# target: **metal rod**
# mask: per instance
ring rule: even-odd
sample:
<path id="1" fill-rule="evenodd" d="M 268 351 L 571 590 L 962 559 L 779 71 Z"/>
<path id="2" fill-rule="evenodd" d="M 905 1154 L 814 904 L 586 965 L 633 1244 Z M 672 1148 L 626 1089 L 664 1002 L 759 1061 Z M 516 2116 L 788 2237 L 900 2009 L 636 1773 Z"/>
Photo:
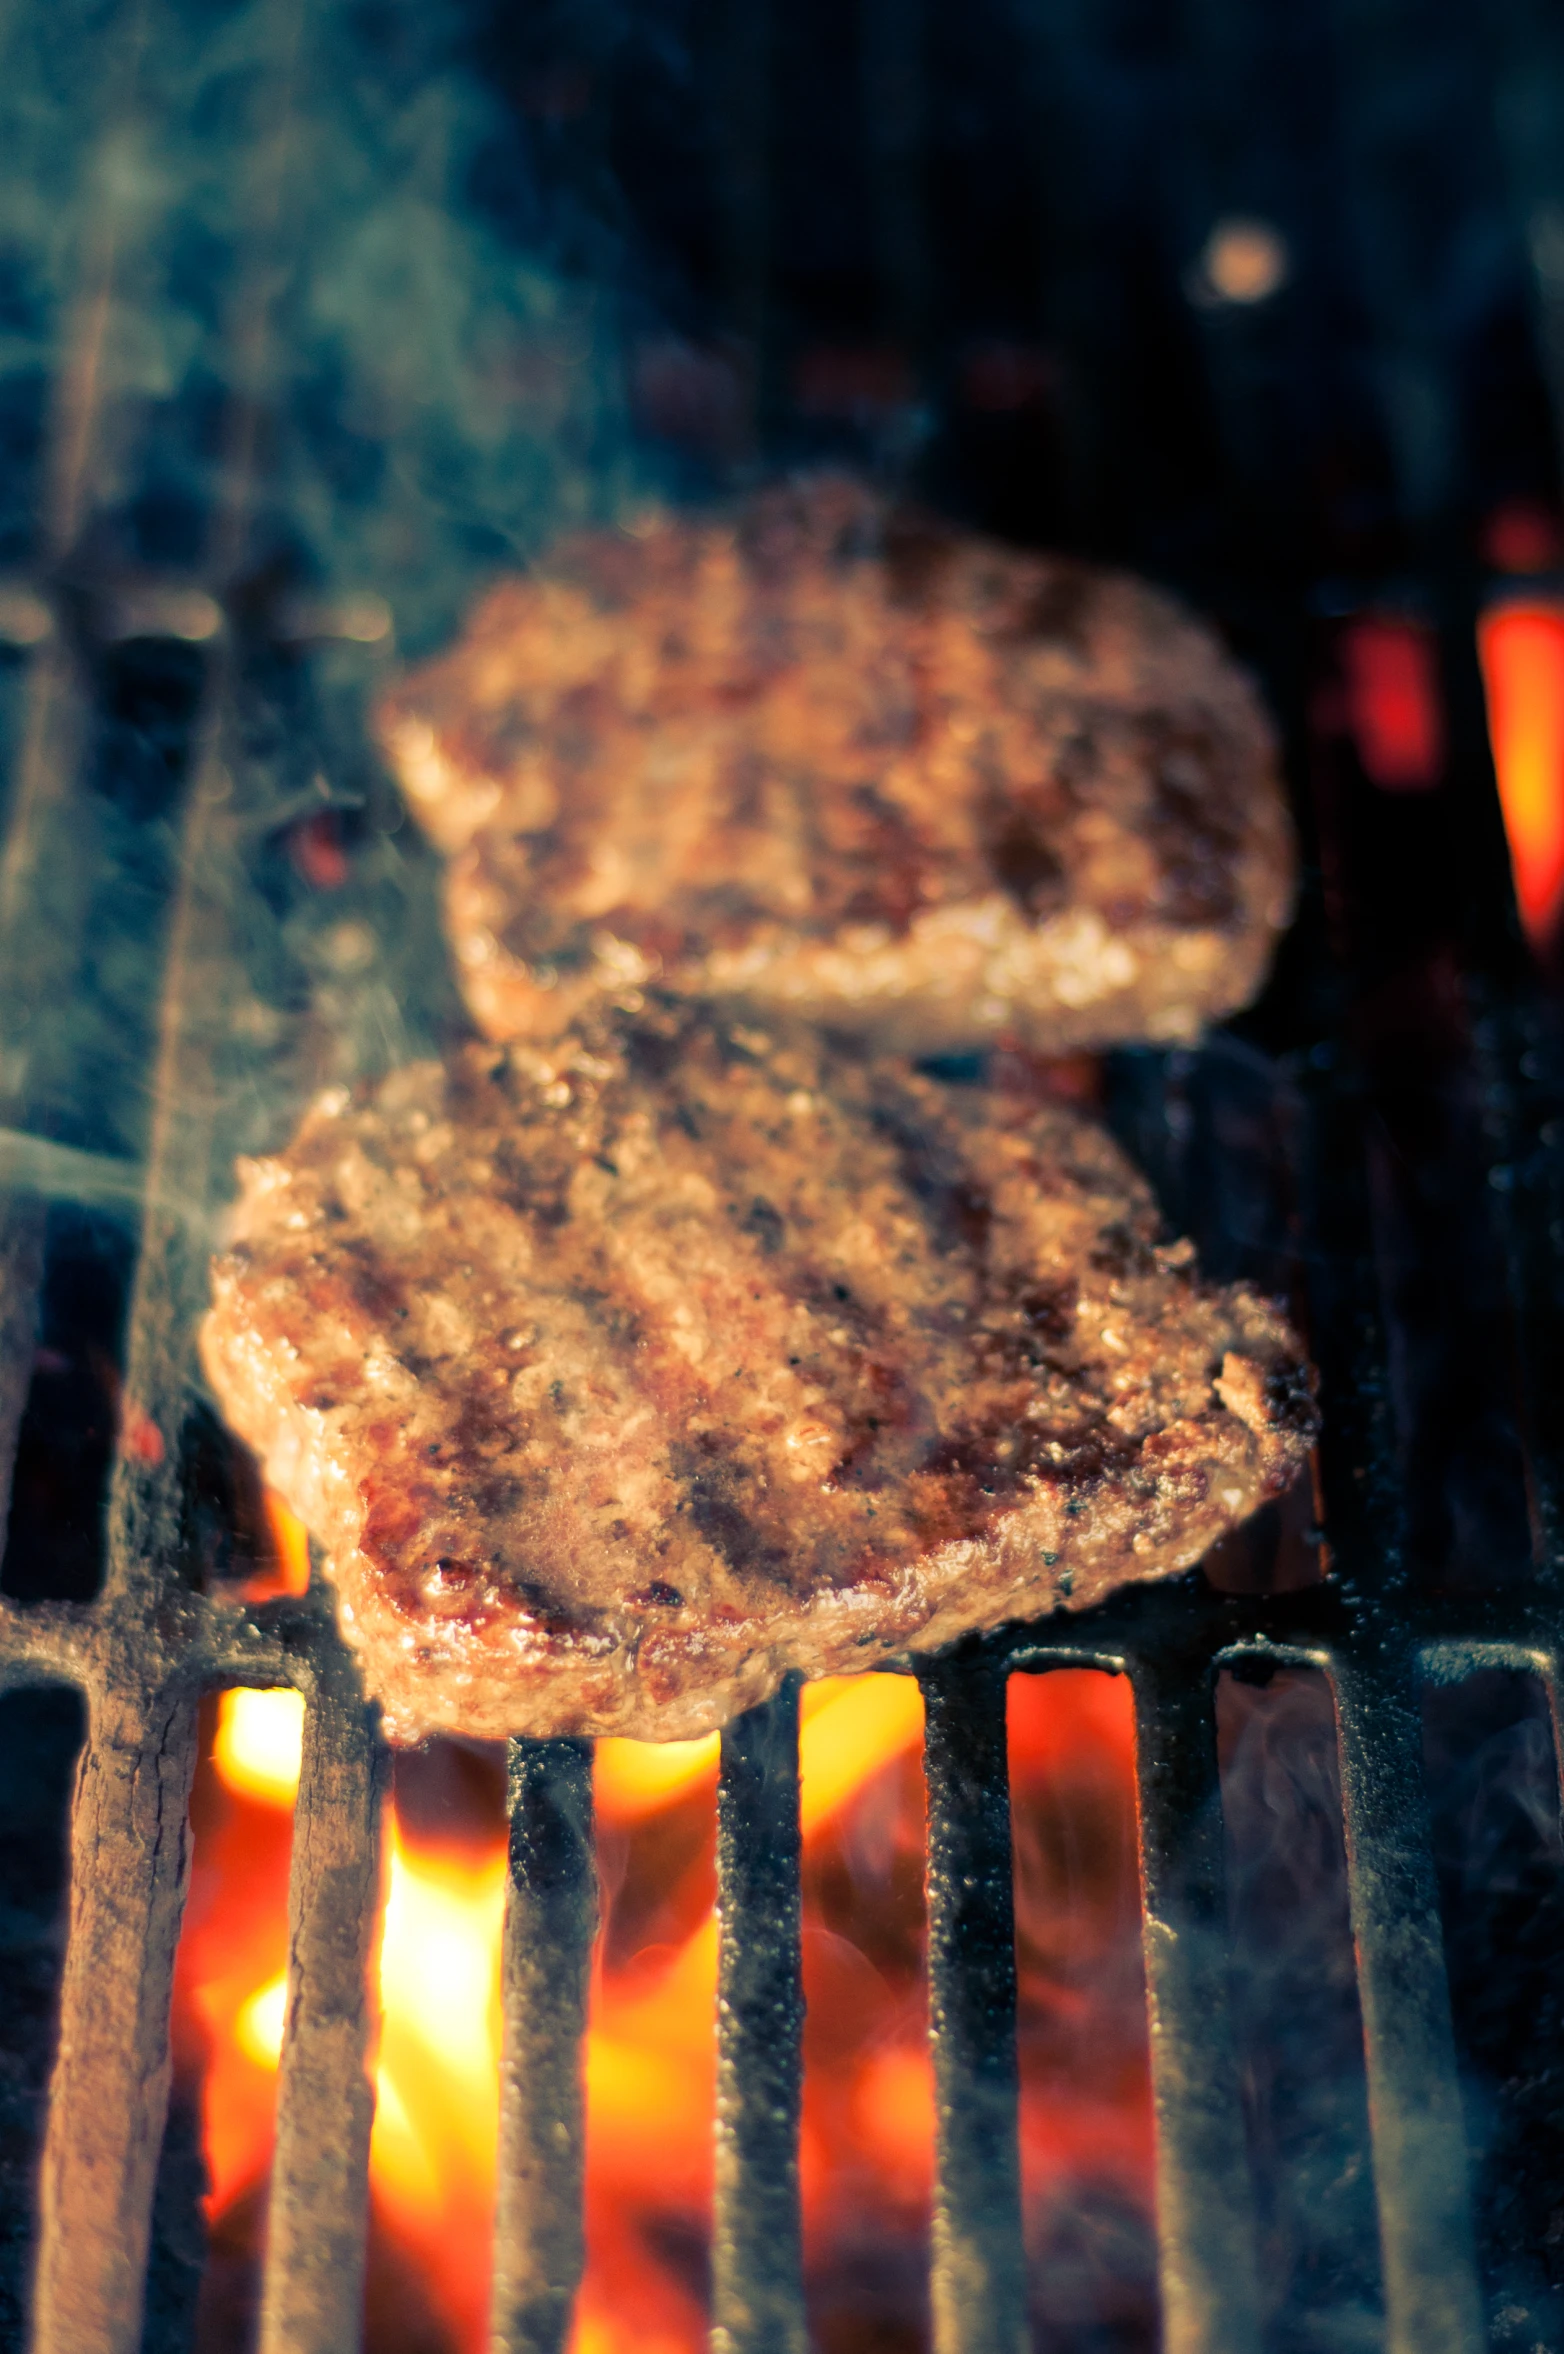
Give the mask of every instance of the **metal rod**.
<path id="1" fill-rule="evenodd" d="M 195 1709 L 188 1698 L 167 1699 L 113 1688 L 93 1696 L 73 1820 L 70 1924 L 61 1993 L 59 2038 L 42 2160 L 32 2354 L 138 2354 L 153 2192 L 170 2081 L 169 2018 L 172 1978 L 190 1862 L 189 1797 L 195 1761 Z"/>
<path id="2" fill-rule="evenodd" d="M 85 699 L 74 656 L 56 643 L 41 650 L 29 664 L 23 732 L 15 784 L 15 812 L 0 855 L 0 1110 L 23 1115 L 47 1047 L 41 1034 L 51 1009 L 68 1000 L 87 918 L 79 858 L 57 856 L 66 810 L 74 795 L 85 748 Z M 43 1267 L 44 1216 L 40 1199 L 24 1193 L 0 1146 L 0 1279 L 5 1300 L 0 1334 L 0 1514 L 8 1509 L 18 1432 L 29 1386 Z"/>
<path id="3" fill-rule="evenodd" d="M 288 1998 L 279 2076 L 259 2354 L 343 2354 L 360 2340 L 368 2217 L 367 2175 L 373 2108 L 371 2072 L 381 1880 L 380 1820 L 387 1759 L 351 1661 L 326 1649 L 319 1688 L 307 1714 L 292 1843 Z"/>
<path id="4" fill-rule="evenodd" d="M 225 884 L 224 830 L 231 796 L 226 740 L 233 721 L 232 681 L 225 658 L 210 681 L 200 732 L 196 773 L 181 832 L 179 873 L 162 984 L 157 1053 L 152 1076 L 145 1207 L 127 1324 L 122 1429 L 144 1434 L 136 1450 L 117 1446 L 110 1493 L 105 1591 L 111 1598 L 135 1593 L 148 1608 L 177 1558 L 180 1516 L 180 1439 L 187 1406 L 193 1326 L 207 1294 L 206 1254 L 198 1235 L 219 1149 L 216 1075 L 225 1016 L 239 965 L 233 933 L 234 901 Z"/>
<path id="5" fill-rule="evenodd" d="M 717 1843 L 719 1915 L 717 2120 L 712 2343 L 714 2354 L 803 2354 L 806 2344 L 797 2148 L 801 2101 L 803 2004 L 800 1950 L 801 1915 L 797 1679 L 789 1678 L 772 1701 L 729 1724 L 722 1735 Z"/>
<path id="6" fill-rule="evenodd" d="M 924 1672 L 930 2022 L 937 2118 L 932 2295 L 936 2354 L 1017 2354 L 1026 2345 L 1025 2272 L 1019 2177 L 1015 1959 L 1005 1677 L 986 1661 L 945 1662 Z"/>
<path id="7" fill-rule="evenodd" d="M 1483 1077 L 1494 1160 L 1490 1172 L 1491 1199 L 1505 1258 L 1511 1320 L 1519 1372 L 1517 1419 L 1525 1437 L 1531 1502 L 1543 1576 L 1555 1589 L 1564 1563 L 1564 1274 L 1555 1237 L 1563 1230 L 1564 1192 L 1558 1161 L 1555 1124 L 1564 1090 L 1559 1050 L 1547 1024 L 1507 1001 L 1505 994 L 1475 986 L 1471 993 L 1480 1009 L 1473 1040 Z"/>
<path id="8" fill-rule="evenodd" d="M 591 1751 L 585 1742 L 515 1740 L 509 1751 L 509 1877 L 503 1941 L 503 2046 L 501 2063 L 499 2168 L 490 2339 L 492 2354 L 563 2354 L 583 2264 L 584 2104 L 581 2047 L 586 2025 L 590 1959 L 598 1909 L 592 1839 Z"/>
<path id="9" fill-rule="evenodd" d="M 43 1204 L 35 1198 L 14 1199 L 0 1194 L 0 1533 L 10 1499 L 17 1444 L 31 1378 L 37 1336 L 42 1273 L 45 1218 Z"/>
<path id="10" fill-rule="evenodd" d="M 1486 2341 L 1476 2272 L 1467 2160 L 1421 1762 L 1421 1720 L 1409 1669 L 1402 1663 L 1343 1660 L 1334 1667 L 1351 1916 L 1357 1955 L 1386 2304 L 1386 2354 L 1478 2354 Z"/>
<path id="11" fill-rule="evenodd" d="M 1166 2354 L 1257 2354 L 1260 2331 L 1253 2216 L 1236 2046 L 1231 2016 L 1220 1800 L 1211 1672 L 1196 1659 L 1138 1661 L 1132 1672 L 1135 1702 L 1144 1944 L 1157 2148 L 1157 2211 Z"/>

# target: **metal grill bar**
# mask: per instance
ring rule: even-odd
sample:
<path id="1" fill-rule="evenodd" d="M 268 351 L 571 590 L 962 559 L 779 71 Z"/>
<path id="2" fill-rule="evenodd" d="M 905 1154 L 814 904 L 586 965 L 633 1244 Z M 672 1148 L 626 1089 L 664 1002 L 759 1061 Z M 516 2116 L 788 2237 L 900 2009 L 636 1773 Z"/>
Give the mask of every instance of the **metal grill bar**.
<path id="1" fill-rule="evenodd" d="M 4 1060 L 0 1067 L 0 1097 L 13 1107 L 23 1102 L 34 1044 L 33 1027 L 37 1007 L 50 1004 L 50 992 L 69 987 L 84 911 L 61 903 L 62 894 L 73 891 L 72 862 L 57 857 L 62 819 L 78 785 L 85 755 L 87 699 L 76 651 L 57 635 L 33 653 L 28 665 L 23 722 L 13 781 L 10 820 L 0 858 L 0 981 L 6 1013 Z"/>
<path id="2" fill-rule="evenodd" d="M 231 930 L 233 899 L 219 900 L 216 889 L 222 862 L 216 832 L 231 790 L 219 731 L 228 708 L 228 681 L 221 674 L 211 683 L 207 738 L 182 832 L 180 877 L 170 926 L 146 1168 L 147 1194 L 129 1315 L 122 1419 L 143 1436 L 137 1449 L 117 1448 L 109 1505 L 105 1597 L 110 1604 L 135 1596 L 147 1602 L 177 1561 L 180 1506 L 179 1455 L 189 1379 L 191 1338 L 206 1289 L 201 1232 L 216 1152 L 215 1055 L 238 961 Z"/>
<path id="3" fill-rule="evenodd" d="M 937 2354 L 1015 2354 L 1027 2341 L 1017 2133 L 1016 1978 L 1004 1674 L 982 1659 L 948 1662 L 923 1671 L 928 1827 L 927 1879 L 930 2022 L 937 2120 L 932 2298 Z"/>
<path id="4" fill-rule="evenodd" d="M 717 1834 L 719 1920 L 717 2124 L 712 2341 L 716 2354 L 802 2354 L 807 2342 L 804 2309 L 797 2147 L 801 2095 L 803 2004 L 800 1953 L 798 1682 L 790 1677 L 772 1701 L 733 1722 L 722 1735 Z"/>
<path id="5" fill-rule="evenodd" d="M 1169 2354 L 1253 2354 L 1260 2341 L 1252 2204 L 1245 2160 L 1245 2135 L 1230 2003 L 1220 1800 L 1210 1664 L 1197 1657 L 1138 1661 L 1132 1670 L 1136 1714 L 1144 1936 L 1153 2092 L 1157 2130 L 1157 2195 L 1165 2342 Z"/>
<path id="6" fill-rule="evenodd" d="M 1511 1305 L 1517 1348 L 1524 1374 L 1522 1393 L 1529 1435 L 1532 1494 L 1544 1578 L 1556 1580 L 1564 1553 L 1564 1278 L 1558 1243 L 1564 1236 L 1564 1193 L 1558 1151 L 1561 1081 L 1557 1047 L 1537 1022 L 1526 1022 L 1498 1008 L 1477 1024 L 1477 1046 L 1486 1068 L 1488 1115 L 1495 1146 L 1494 1195 L 1509 1266 Z M 1529 1118 L 1521 1113 L 1523 1095 L 1533 1107 Z"/>
<path id="7" fill-rule="evenodd" d="M 17 1444 L 31 1374 L 37 1331 L 45 1226 L 43 1206 L 36 1198 L 0 1198 L 0 1497 L 10 1496 Z"/>
<path id="8" fill-rule="evenodd" d="M 1390 2354 L 1478 2354 L 1485 2341 L 1472 2236 L 1469 2187 L 1441 1932 L 1421 1771 L 1421 1722 L 1410 1677 L 1393 1662 L 1379 1670 L 1348 1660 L 1335 1667 L 1350 1902 L 1363 2015 Z"/>
<path id="9" fill-rule="evenodd" d="M 373 2111 L 372 2075 L 373 1969 L 378 1946 L 381 1869 L 379 1829 L 386 1760 L 371 1713 L 340 1657 L 324 1648 L 315 1694 L 307 1713 L 292 1842 L 287 2013 L 279 2071 L 260 2340 L 261 2354 L 333 2354 L 355 2343 L 360 2332 L 368 2213 L 368 2160 Z"/>
<path id="10" fill-rule="evenodd" d="M 122 1686 L 93 1697 L 73 1821 L 70 1925 L 61 1995 L 61 2024 L 40 2179 L 40 2237 L 33 2324 L 35 2354 L 137 2354 L 151 2206 L 170 2078 L 169 2019 L 173 1966 L 189 1869 L 189 1797 L 195 1758 L 194 1704 Z"/>
<path id="11" fill-rule="evenodd" d="M 113 1680 L 92 1690 L 74 1827 L 72 1917 L 44 2156 L 35 2334 L 40 2354 L 130 2354 L 138 2342 L 152 2197 L 168 2093 L 171 1978 L 189 1866 L 188 1796 L 194 1767 L 195 1725 L 188 1685 L 165 1646 L 179 1516 L 177 1469 L 193 1282 L 199 1279 L 183 1220 L 152 1206 L 144 1224 L 127 1344 L 126 1419 L 155 1436 L 136 1453 L 116 1450 L 103 1615 L 118 1637 L 122 1655 Z M 185 1030 L 186 990 L 210 985 L 206 972 L 191 969 L 212 921 L 205 887 L 209 829 L 226 780 L 210 754 L 192 792 L 170 946 L 147 1181 L 153 1198 L 203 1200 L 212 1149 L 205 1054 Z"/>
<path id="12" fill-rule="evenodd" d="M 29 1030 L 29 993 L 46 1002 L 68 988 L 81 920 L 60 922 L 53 901 L 61 885 L 45 889 L 51 843 L 59 828 L 62 808 L 77 787 L 84 750 L 83 701 L 74 653 L 57 641 L 38 650 L 29 664 L 12 818 L 0 851 L 0 1004 L 6 1008 L 6 1035 L 0 1043 L 0 1101 L 12 1117 L 24 1112 L 35 1041 Z M 0 1198 L 0 1496 L 9 1498 L 16 1445 L 30 1377 L 42 1274 L 44 1210 L 39 1196 L 11 1194 Z"/>
<path id="13" fill-rule="evenodd" d="M 584 2110 L 580 2050 L 586 2022 L 589 1965 L 598 1909 L 592 1839 L 591 1751 L 585 1742 L 516 1740 L 509 1748 L 509 1876 L 503 1943 L 504 2040 L 501 2067 L 499 2167 L 491 2331 L 493 2354 L 563 2354 L 583 2263 Z"/>

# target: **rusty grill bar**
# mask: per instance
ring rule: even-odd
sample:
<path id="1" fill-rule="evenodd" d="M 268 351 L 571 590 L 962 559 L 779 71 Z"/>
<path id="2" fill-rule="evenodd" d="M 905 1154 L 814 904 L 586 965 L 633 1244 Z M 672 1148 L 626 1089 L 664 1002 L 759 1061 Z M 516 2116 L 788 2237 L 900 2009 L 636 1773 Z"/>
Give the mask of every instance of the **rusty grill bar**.
<path id="1" fill-rule="evenodd" d="M 1255 2354 L 1260 2312 L 1228 1969 L 1213 1693 L 1219 1670 L 1246 1662 L 1321 1669 L 1336 1694 L 1353 1929 L 1359 1960 L 1389 2347 L 1393 2354 L 1478 2354 L 1483 2334 L 1449 2005 L 1419 1757 L 1418 1682 L 1502 1665 L 1542 1676 L 1557 1718 L 1561 1627 L 1556 1582 L 1564 1371 L 1553 1174 L 1524 1064 L 1547 1047 L 1525 997 L 1494 983 L 1483 1029 L 1547 1565 L 1534 1588 L 1479 1598 L 1425 1599 L 1398 1582 L 1399 1510 L 1366 1240 L 1360 1104 L 1339 1074 L 1322 1078 L 1311 1104 L 1306 1197 L 1330 1280 L 1310 1308 L 1331 1410 L 1322 1467 L 1333 1582 L 1269 1600 L 1150 1588 L 926 1665 L 931 2032 L 938 2103 L 933 2305 L 938 2354 L 1017 2354 L 1024 2327 L 1004 1686 L 1007 1672 L 1090 1665 L 1129 1675 L 1135 1699 L 1165 2339 L 1170 2354 Z M 9 1486 L 40 1280 L 41 1200 L 55 1185 L 143 1203 L 126 1372 L 127 1421 L 162 1433 L 161 1460 L 120 1451 L 113 1472 L 106 1584 L 91 1605 L 0 1603 L 0 1685 L 71 1684 L 85 1696 L 88 1726 L 74 1806 L 69 1934 L 41 2177 L 32 2327 L 36 2354 L 135 2354 L 169 2071 L 169 1996 L 188 1862 L 198 1697 L 218 1685 L 289 1685 L 305 1695 L 306 1733 L 293 1841 L 289 1967 L 261 2333 L 266 2354 L 340 2354 L 360 2333 L 370 2119 L 371 2000 L 386 1759 L 324 1591 L 252 1608 L 191 1592 L 177 1571 L 177 1447 L 203 1275 L 205 1210 L 224 1184 L 223 1089 L 241 902 L 243 629 L 213 639 L 168 935 L 149 1150 L 141 1173 L 85 1168 L 14 1138 L 0 1237 L 0 1486 Z M 801 2069 L 796 1692 L 791 1689 L 724 1735 L 719 1802 L 721 1949 L 714 2343 L 731 2354 L 805 2345 L 796 2161 Z M 582 2254 L 583 2121 L 578 2059 L 596 1907 L 586 1746 L 512 1744 L 500 2159 L 492 2330 L 494 2354 L 550 2354 L 564 2346 Z M 51 923 L 38 879 L 84 788 L 91 660 L 66 602 L 31 656 L 10 826 L 0 857 L 0 1018 L 67 984 L 78 942 Z M 84 238 L 81 294 L 55 401 L 53 490 L 39 579 L 45 617 L 93 509 L 104 394 L 95 371 L 117 252 L 107 198 Z M 1483 887 L 1496 908 L 1506 896 L 1483 753 L 1467 746 Z M 238 446 L 236 487 L 205 578 L 220 597 L 245 533 L 247 448 Z M 129 9 L 124 73 L 106 75 L 116 119 L 132 106 L 144 11 Z M 234 435 L 264 364 L 251 324 Z M 252 211 L 270 219 L 286 160 L 271 153 L 272 195 Z M 6 1088 L 0 1118 L 21 1124 L 21 1093 Z"/>

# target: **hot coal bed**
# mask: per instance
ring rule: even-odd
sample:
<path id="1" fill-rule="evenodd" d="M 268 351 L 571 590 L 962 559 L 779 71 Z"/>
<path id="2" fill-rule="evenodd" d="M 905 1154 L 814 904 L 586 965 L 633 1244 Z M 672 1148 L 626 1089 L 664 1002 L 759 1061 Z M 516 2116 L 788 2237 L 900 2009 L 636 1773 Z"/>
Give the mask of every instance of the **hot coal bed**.
<path id="1" fill-rule="evenodd" d="M 238 2344 L 336 2353 L 361 2332 L 369 2130 L 367 1976 L 386 1763 L 320 1592 L 248 1601 L 265 1543 L 259 1494 L 195 1386 L 188 1334 L 233 1153 L 275 1141 L 311 1086 L 379 1069 L 459 1034 L 424 855 L 366 749 L 362 712 L 392 656 L 438 642 L 484 575 L 575 520 L 723 492 L 786 465 L 849 462 L 1002 535 L 1131 564 L 1189 593 L 1261 675 L 1284 731 L 1307 872 L 1300 915 L 1263 1002 L 1196 1052 L 1127 1052 L 1078 1073 L 1213 1273 L 1285 1296 L 1322 1367 L 1319 1492 L 1267 1513 L 1199 1574 L 926 1665 L 927 1967 L 937 2110 L 932 2276 L 806 2307 L 833 2349 L 1060 2350 L 1527 2349 L 1564 2346 L 1564 1908 L 1558 1776 L 1564 1062 L 1546 921 L 1522 937 L 1484 722 L 1477 622 L 1508 597 L 1563 595 L 1564 40 L 1537 5 L 1008 0 L 540 7 L 65 2 L 12 8 L 0 29 L 0 617 L 6 798 L 0 868 L 0 1462 L 11 1492 L 0 1592 L 0 2338 L 62 2354 Z M 1019 2181 L 1006 1674 L 1106 1667 L 1132 1688 L 1156 2157 L 1155 2221 L 1083 2206 L 1034 2230 Z M 197 2124 L 167 2051 L 202 1693 L 292 1684 L 309 1704 L 293 1849 L 290 2027 L 282 2055 L 265 2261 L 214 2301 Z M 729 2354 L 806 2343 L 796 2172 L 800 2031 L 796 1695 L 723 1737 L 717 1860 L 723 1928 L 711 2317 Z M 587 1749 L 513 1744 L 493 2344 L 562 2347 L 580 2252 L 579 2039 L 594 1908 Z M 440 2344 L 381 2283 L 371 2354 Z"/>

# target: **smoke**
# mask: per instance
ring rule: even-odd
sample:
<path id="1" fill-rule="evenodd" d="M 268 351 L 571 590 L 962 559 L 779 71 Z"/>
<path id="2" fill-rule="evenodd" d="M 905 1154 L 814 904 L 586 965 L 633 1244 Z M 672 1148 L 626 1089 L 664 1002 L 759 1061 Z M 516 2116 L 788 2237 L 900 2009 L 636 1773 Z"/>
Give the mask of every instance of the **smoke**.
<path id="1" fill-rule="evenodd" d="M 75 772 L 42 817 L 0 1069 L 6 1119 L 75 1146 L 132 1159 L 141 1151 L 176 846 L 210 656 L 133 611 L 147 572 L 220 590 L 257 625 L 237 682 L 232 821 L 207 879 L 230 896 L 234 999 L 209 1008 L 211 1059 L 225 1094 L 218 1158 L 275 1143 L 312 1086 L 372 1073 L 443 1044 L 460 1021 L 440 940 L 430 862 L 366 749 L 365 710 L 391 653 L 414 654 L 450 632 L 490 571 L 523 561 L 563 528 L 612 514 L 633 489 L 620 401 L 614 243 L 601 174 L 589 202 L 481 84 L 473 67 L 474 10 L 403 0 L 66 0 L 8 11 L 0 28 L 0 565 L 66 585 L 68 614 L 89 621 L 91 710 Z M 378 644 L 290 649 L 289 614 L 339 612 L 368 595 L 393 624 Z M 299 829 L 326 811 L 341 817 L 348 854 L 340 885 L 290 855 Z M 0 716 L 14 773 L 26 721 L 17 658 L 0 655 Z"/>
<path id="2" fill-rule="evenodd" d="M 1268 2313 L 1267 2354 L 1380 2345 L 1382 2328 L 1361 2026 L 1348 1915 L 1334 1713 L 1324 1676 L 1285 1671 L 1262 1688 L 1224 1675 L 1217 1693 L 1236 2007 Z M 1546 1699 L 1532 1677 L 1489 1670 L 1426 1692 L 1425 1770 L 1482 2268 L 1493 2343 L 1528 2353 L 1559 2341 L 1564 2174 L 1557 2152 L 1558 2072 L 1546 2056 L 1557 2045 L 1564 1938 L 1557 1772 Z"/>
<path id="3" fill-rule="evenodd" d="M 1559 2343 L 1564 2324 L 1564 2167 L 1558 2146 L 1559 2050 L 1564 2021 L 1564 1904 L 1557 1763 L 1546 1696 L 1533 1677 L 1490 1669 L 1427 1693 L 1424 1712 L 1425 1760 L 1466 2131 L 1474 2183 L 1478 2244 L 1494 2345 L 1525 2354 Z"/>
<path id="4" fill-rule="evenodd" d="M 240 570 L 271 567 L 332 589 L 375 590 L 389 599 L 403 644 L 416 648 L 449 628 L 486 567 L 525 556 L 560 527 L 608 512 L 626 489 L 607 234 L 592 239 L 544 188 L 520 129 L 482 91 L 464 59 L 462 14 L 406 1 L 222 0 L 66 0 L 61 9 L 12 11 L 0 65 L 0 424 L 10 457 L 4 552 L 12 561 L 83 533 L 96 560 L 202 565 L 225 555 L 214 513 L 248 511 L 234 555 Z M 61 457 L 82 401 L 92 410 L 79 497 L 71 501 Z M 594 283 L 564 267 L 565 245 L 594 254 Z"/>
<path id="5" fill-rule="evenodd" d="M 1328 1682 L 1316 1672 L 1277 1673 L 1263 1688 L 1225 1674 L 1219 1679 L 1217 1709 L 1233 1958 L 1234 2003 L 1256 2203 L 1267 2354 L 1343 2354 L 1383 2343 L 1361 2023 L 1349 1920 L 1334 1710 Z"/>

